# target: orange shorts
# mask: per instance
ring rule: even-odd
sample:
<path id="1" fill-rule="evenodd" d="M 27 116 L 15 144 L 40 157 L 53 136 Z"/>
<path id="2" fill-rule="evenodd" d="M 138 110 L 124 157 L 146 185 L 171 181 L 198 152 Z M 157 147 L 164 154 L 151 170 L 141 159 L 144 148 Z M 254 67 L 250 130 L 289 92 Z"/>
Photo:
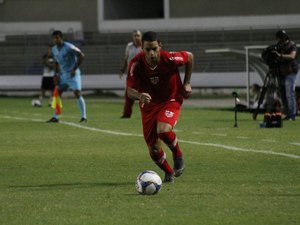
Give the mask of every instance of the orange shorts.
<path id="1" fill-rule="evenodd" d="M 158 138 L 157 131 L 157 124 L 160 122 L 168 123 L 169 124 L 173 127 L 176 125 L 178 118 L 180 114 L 181 104 L 175 101 L 171 101 L 166 103 L 156 105 L 152 107 L 151 106 L 151 110 L 144 111 L 141 108 L 142 118 L 143 130 L 144 138 L 148 146 L 150 147 L 156 144 Z"/>

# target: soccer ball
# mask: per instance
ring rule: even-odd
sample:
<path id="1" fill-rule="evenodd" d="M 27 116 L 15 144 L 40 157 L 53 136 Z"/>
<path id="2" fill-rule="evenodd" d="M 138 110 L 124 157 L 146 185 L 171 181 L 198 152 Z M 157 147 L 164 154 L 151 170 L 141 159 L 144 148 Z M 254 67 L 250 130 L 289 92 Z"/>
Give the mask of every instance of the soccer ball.
<path id="1" fill-rule="evenodd" d="M 139 193 L 143 195 L 153 195 L 158 193 L 161 188 L 162 182 L 162 181 L 160 177 L 156 172 L 150 170 L 146 170 L 144 171 L 138 175 L 136 182 L 136 189 L 138 192 Z"/>
<path id="2" fill-rule="evenodd" d="M 32 106 L 37 107 L 41 107 L 42 105 L 41 101 L 38 99 L 33 99 L 32 102 Z"/>

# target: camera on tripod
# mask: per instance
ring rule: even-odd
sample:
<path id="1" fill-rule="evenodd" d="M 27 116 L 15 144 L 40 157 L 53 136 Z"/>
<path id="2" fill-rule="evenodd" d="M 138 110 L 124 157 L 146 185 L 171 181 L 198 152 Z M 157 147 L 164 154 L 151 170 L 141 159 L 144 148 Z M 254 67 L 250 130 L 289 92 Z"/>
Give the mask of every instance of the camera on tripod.
<path id="1" fill-rule="evenodd" d="M 265 101 L 265 113 L 264 120 L 261 127 L 282 127 L 281 118 L 280 107 L 281 101 L 280 80 L 279 75 L 280 77 L 279 71 L 280 57 L 278 56 L 278 52 L 281 52 L 281 46 L 277 44 L 275 45 L 271 45 L 264 49 L 261 56 L 264 62 L 269 66 L 269 70 L 266 75 L 264 81 L 263 87 L 259 98 L 257 107 L 253 114 L 253 119 L 256 120 L 257 115 L 260 110 L 261 104 Z"/>
<path id="2" fill-rule="evenodd" d="M 261 56 L 263 60 L 269 67 L 270 68 L 275 68 L 277 65 L 279 61 L 279 58 L 276 52 L 279 52 L 280 48 L 276 43 L 276 45 L 272 45 L 268 46 L 265 50 L 264 49 Z"/>

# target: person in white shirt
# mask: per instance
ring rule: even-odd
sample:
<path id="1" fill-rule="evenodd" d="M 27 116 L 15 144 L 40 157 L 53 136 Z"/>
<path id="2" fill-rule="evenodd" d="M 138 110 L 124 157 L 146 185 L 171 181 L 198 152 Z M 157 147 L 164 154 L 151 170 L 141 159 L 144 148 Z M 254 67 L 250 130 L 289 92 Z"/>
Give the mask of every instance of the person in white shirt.
<path id="1" fill-rule="evenodd" d="M 122 78 L 125 73 L 127 74 L 127 70 L 129 63 L 135 56 L 141 52 L 142 52 L 142 40 L 141 42 L 142 35 L 141 31 L 137 30 L 133 30 L 132 35 L 133 41 L 128 43 L 126 47 L 124 60 L 123 60 L 119 75 L 120 79 L 122 79 Z M 127 87 L 126 85 L 125 94 L 125 102 L 123 110 L 123 114 L 120 118 L 130 118 L 132 113 L 132 109 L 134 102 L 134 100 L 130 99 L 127 94 Z"/>
<path id="2" fill-rule="evenodd" d="M 41 92 L 39 97 L 40 105 L 38 106 L 41 106 L 43 101 L 43 97 L 44 99 L 46 95 L 46 91 L 48 91 L 51 93 L 50 96 L 51 98 L 54 88 L 54 82 L 55 68 L 55 64 L 53 56 L 51 50 L 52 46 L 50 43 L 48 46 L 48 50 L 46 54 L 43 57 L 42 63 L 44 67 L 43 70 L 43 75 L 41 85 Z"/>

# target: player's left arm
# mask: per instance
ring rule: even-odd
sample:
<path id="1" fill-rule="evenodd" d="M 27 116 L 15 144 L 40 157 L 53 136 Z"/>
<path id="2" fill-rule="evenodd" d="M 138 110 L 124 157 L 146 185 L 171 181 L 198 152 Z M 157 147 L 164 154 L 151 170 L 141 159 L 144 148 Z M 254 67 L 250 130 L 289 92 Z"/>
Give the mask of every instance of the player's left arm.
<path id="1" fill-rule="evenodd" d="M 188 56 L 188 59 L 186 64 L 185 65 L 185 74 L 183 84 L 183 93 L 182 93 L 184 98 L 188 98 L 191 95 L 192 91 L 191 85 L 190 83 L 192 72 L 194 60 L 194 57 L 192 53 L 191 52 L 187 52 Z"/>
<path id="2" fill-rule="evenodd" d="M 71 72 L 71 75 L 75 75 L 75 73 L 77 69 L 82 63 L 85 57 L 85 56 L 82 51 L 78 48 L 74 46 L 74 48 L 72 49 L 75 53 L 75 54 L 77 57 L 77 61 Z"/>

